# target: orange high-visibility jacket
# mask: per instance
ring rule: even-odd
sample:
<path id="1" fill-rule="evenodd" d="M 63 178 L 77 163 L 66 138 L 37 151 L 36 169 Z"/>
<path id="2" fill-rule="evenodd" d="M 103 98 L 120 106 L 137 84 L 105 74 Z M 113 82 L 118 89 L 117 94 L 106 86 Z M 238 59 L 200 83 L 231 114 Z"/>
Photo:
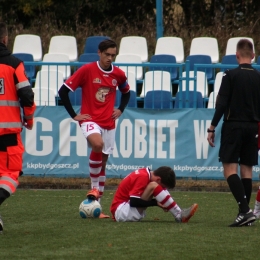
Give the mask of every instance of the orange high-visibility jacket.
<path id="1" fill-rule="evenodd" d="M 17 133 L 21 132 L 22 128 L 22 123 L 21 116 L 20 107 L 22 107 L 25 120 L 33 119 L 33 115 L 35 110 L 34 95 L 27 77 L 25 73 L 24 63 L 18 59 L 11 54 L 3 43 L 0 43 L 0 116 L 0 135 L 10 134 Z"/>

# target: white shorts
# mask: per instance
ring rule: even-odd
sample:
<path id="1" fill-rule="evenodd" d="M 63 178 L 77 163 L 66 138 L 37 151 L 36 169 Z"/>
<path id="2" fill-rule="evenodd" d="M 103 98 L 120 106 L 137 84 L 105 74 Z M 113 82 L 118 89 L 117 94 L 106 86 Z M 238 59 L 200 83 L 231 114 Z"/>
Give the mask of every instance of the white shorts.
<path id="1" fill-rule="evenodd" d="M 145 209 L 142 214 L 140 214 L 136 207 L 130 207 L 130 204 L 126 202 L 125 202 L 121 204 L 120 204 L 115 212 L 115 220 L 118 222 L 124 222 L 139 221 L 145 217 Z"/>
<path id="2" fill-rule="evenodd" d="M 85 122 L 81 124 L 81 129 L 86 139 L 87 139 L 88 136 L 94 133 L 99 133 L 102 137 L 104 144 L 102 151 L 105 154 L 111 154 L 113 153 L 115 138 L 115 129 L 107 130 L 100 127 L 96 123 L 92 122 Z M 90 147 L 89 143 L 88 144 Z"/>

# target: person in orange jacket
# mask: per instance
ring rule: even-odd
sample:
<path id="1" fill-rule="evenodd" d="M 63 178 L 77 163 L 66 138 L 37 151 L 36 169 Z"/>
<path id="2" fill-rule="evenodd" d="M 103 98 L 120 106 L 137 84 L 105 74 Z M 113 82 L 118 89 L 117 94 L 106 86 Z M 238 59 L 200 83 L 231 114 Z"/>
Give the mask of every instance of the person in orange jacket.
<path id="1" fill-rule="evenodd" d="M 22 171 L 22 159 L 24 148 L 21 138 L 21 133 L 23 126 L 30 130 L 33 126 L 33 120 L 34 112 L 36 107 L 34 101 L 34 95 L 28 79 L 25 72 L 25 68 L 23 62 L 12 55 L 10 51 L 7 49 L 8 37 L 8 31 L 5 23 L 1 22 L 0 25 L 0 116 L 0 195 L 0 205 L 12 194 L 16 191 L 17 186 L 19 185 L 18 178 Z M 3 222 L 0 216 L 0 232 L 3 232 Z M 23 118 L 21 118 L 21 108 L 22 110 Z"/>

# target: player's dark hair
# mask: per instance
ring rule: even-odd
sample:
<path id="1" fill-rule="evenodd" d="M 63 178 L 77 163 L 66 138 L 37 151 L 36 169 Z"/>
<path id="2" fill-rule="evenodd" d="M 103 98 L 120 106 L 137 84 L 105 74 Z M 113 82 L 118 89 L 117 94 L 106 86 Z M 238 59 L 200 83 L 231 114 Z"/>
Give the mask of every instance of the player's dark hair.
<path id="1" fill-rule="evenodd" d="M 117 44 L 112 40 L 109 39 L 105 40 L 104 40 L 101 42 L 100 43 L 98 46 L 99 51 L 102 52 L 103 52 L 109 48 L 117 48 Z"/>
<path id="2" fill-rule="evenodd" d="M 165 185 L 168 188 L 174 188 L 176 184 L 176 177 L 175 173 L 172 168 L 171 168 L 167 166 L 162 166 L 154 170 L 154 175 L 157 176 L 161 177 L 161 183 Z"/>
<path id="3" fill-rule="evenodd" d="M 4 22 L 0 22 L 0 41 L 2 42 L 4 38 L 4 37 L 8 35 L 7 27 L 5 23 Z"/>
<path id="4" fill-rule="evenodd" d="M 238 41 L 237 46 L 237 52 L 239 52 L 242 57 L 250 57 L 251 59 L 253 52 L 253 46 L 252 42 L 247 39 L 242 39 Z"/>

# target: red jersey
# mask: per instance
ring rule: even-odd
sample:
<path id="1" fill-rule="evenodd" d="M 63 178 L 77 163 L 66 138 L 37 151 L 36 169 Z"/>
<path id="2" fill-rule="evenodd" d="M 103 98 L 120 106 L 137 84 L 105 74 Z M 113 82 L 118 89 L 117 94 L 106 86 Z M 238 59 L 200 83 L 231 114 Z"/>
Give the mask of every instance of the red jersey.
<path id="1" fill-rule="evenodd" d="M 150 183 L 150 172 L 149 168 L 143 168 L 135 171 L 131 173 L 124 178 L 119 185 L 117 190 L 115 194 L 111 205 L 110 210 L 114 217 L 117 208 L 120 204 L 124 202 L 128 202 L 130 199 L 130 197 L 135 197 L 140 198 L 148 184 Z"/>
<path id="2" fill-rule="evenodd" d="M 88 114 L 93 118 L 86 120 L 82 121 L 79 123 L 90 121 L 94 122 L 102 128 L 110 130 L 115 128 L 115 122 L 112 118 L 112 113 L 113 113 L 116 95 L 117 86 L 122 93 L 127 93 L 130 88 L 126 80 L 127 80 L 125 74 L 122 70 L 115 66 L 111 65 L 112 69 L 108 71 L 103 70 L 99 65 L 99 62 L 93 62 L 83 66 L 73 74 L 70 78 L 65 81 L 66 86 L 73 91 L 80 86 L 82 90 L 81 114 Z"/>

